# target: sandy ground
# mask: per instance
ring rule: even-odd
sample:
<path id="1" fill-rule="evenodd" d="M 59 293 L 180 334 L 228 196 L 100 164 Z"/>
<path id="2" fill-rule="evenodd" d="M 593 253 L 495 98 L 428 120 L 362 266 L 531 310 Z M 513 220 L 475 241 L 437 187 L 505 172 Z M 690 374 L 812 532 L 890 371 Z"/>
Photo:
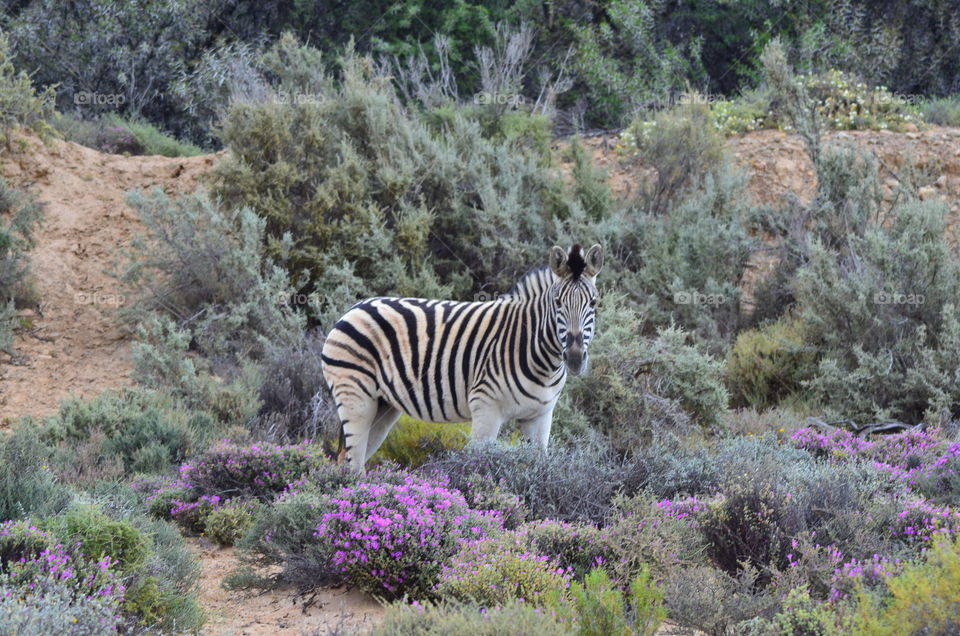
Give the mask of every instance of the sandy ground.
<path id="1" fill-rule="evenodd" d="M 209 636 L 290 636 L 336 634 L 363 634 L 369 632 L 382 617 L 384 610 L 379 603 L 359 590 L 323 589 L 311 595 L 309 607 L 295 589 L 280 589 L 260 594 L 226 591 L 221 585 L 222 580 L 240 564 L 233 548 L 222 548 L 202 539 L 190 539 L 190 548 L 197 555 L 202 567 L 199 601 L 207 613 L 207 623 L 202 633 Z"/>
<path id="2" fill-rule="evenodd" d="M 63 399 L 71 395 L 90 397 L 106 389 L 130 384 L 131 356 L 130 342 L 116 320 L 117 307 L 125 301 L 113 278 L 106 273 L 120 248 L 126 247 L 139 230 L 135 215 L 125 202 L 125 192 L 157 185 L 172 193 L 194 190 L 199 176 L 212 168 L 215 156 L 171 159 L 163 157 L 129 157 L 103 154 L 70 142 L 54 141 L 45 144 L 35 137 L 24 137 L 27 146 L 3 153 L 0 169 L 9 182 L 34 194 L 45 206 L 45 222 L 38 235 L 38 245 L 31 255 L 32 274 L 39 292 L 39 305 L 19 312 L 34 327 L 16 338 L 17 357 L 13 364 L 0 364 L 0 428 L 19 416 L 43 417 L 54 413 Z"/>

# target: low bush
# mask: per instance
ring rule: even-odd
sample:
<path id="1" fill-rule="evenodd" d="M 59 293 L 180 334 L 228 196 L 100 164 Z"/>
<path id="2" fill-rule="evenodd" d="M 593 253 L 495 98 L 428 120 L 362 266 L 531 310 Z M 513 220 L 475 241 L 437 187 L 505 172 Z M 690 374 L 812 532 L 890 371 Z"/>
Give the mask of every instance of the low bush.
<path id="1" fill-rule="evenodd" d="M 229 500 L 213 510 L 207 515 L 203 525 L 203 531 L 205 536 L 222 546 L 232 546 L 253 527 L 258 509 L 257 503 L 250 501 Z"/>
<path id="2" fill-rule="evenodd" d="M 10 186 L 5 179 L 0 178 L 0 350 L 11 354 L 13 350 L 13 331 L 20 326 L 15 315 L 16 307 L 24 305 L 36 295 L 29 280 L 29 260 L 28 253 L 36 244 L 35 234 L 42 220 L 42 207 L 31 195 Z"/>
<path id="3" fill-rule="evenodd" d="M 236 373 L 242 359 L 263 360 L 270 344 L 292 344 L 302 336 L 305 325 L 302 315 L 291 304 L 293 293 L 287 273 L 264 255 L 265 221 L 249 210 L 223 211 L 202 192 L 172 200 L 158 187 L 147 193 L 131 193 L 129 201 L 146 229 L 146 234 L 134 241 L 120 276 L 136 302 L 124 309 L 124 316 L 133 323 L 156 317 L 145 335 L 156 338 L 167 332 L 183 331 L 184 345 L 192 344 L 217 368 Z M 175 387 L 179 386 L 182 375 L 191 375 L 193 363 L 182 359 L 183 369 L 168 379 L 158 378 Z M 141 348 L 150 346 L 150 339 L 141 336 Z M 154 355 L 163 360 L 163 350 Z M 146 352 L 134 352 L 142 358 Z"/>
<path id="4" fill-rule="evenodd" d="M 415 469 L 427 462 L 433 456 L 449 451 L 456 451 L 464 448 L 469 436 L 469 424 L 437 424 L 418 421 L 407 416 L 402 415 L 387 437 L 375 456 L 375 458 L 396 464 L 407 469 Z"/>
<path id="5" fill-rule="evenodd" d="M 960 613 L 960 540 L 956 536 L 936 542 L 922 561 L 909 565 L 899 574 L 887 580 L 888 593 L 879 599 L 863 592 L 858 597 L 853 633 L 866 635 L 921 634 L 948 634 L 956 632 L 960 624 L 957 617 Z"/>
<path id="6" fill-rule="evenodd" d="M 93 505 L 81 505 L 68 510 L 61 518 L 53 521 L 52 525 L 56 534 L 70 544 L 76 543 L 87 558 L 98 560 L 108 557 L 122 573 L 136 571 L 144 565 L 150 548 L 149 539 L 128 521 L 112 519 Z"/>
<path id="7" fill-rule="evenodd" d="M 626 595 L 614 583 L 603 568 L 596 568 L 586 575 L 582 583 L 575 581 L 570 584 L 569 601 L 554 593 L 550 599 L 549 608 L 575 626 L 575 633 L 584 636 L 652 636 L 657 633 L 666 615 L 662 595 L 646 570 L 642 570 L 630 583 Z"/>
<path id="8" fill-rule="evenodd" d="M 802 323 L 794 319 L 782 319 L 767 325 L 741 332 L 727 355 L 724 371 L 733 402 L 736 406 L 751 406 L 758 409 L 771 408 L 802 393 L 804 389 L 803 383 L 811 378 L 816 368 L 815 351 L 805 340 Z"/>
<path id="9" fill-rule="evenodd" d="M 955 95 L 947 97 L 934 99 L 925 102 L 921 105 L 920 110 L 923 120 L 928 123 L 943 126 L 949 126 L 953 127 L 960 126 L 960 97 Z"/>
<path id="10" fill-rule="evenodd" d="M 309 439 L 318 440 L 331 444 L 339 440 L 341 424 L 332 399 L 328 394 L 320 357 L 325 338 L 314 330 L 291 344 L 270 345 L 260 371 L 262 378 L 259 388 L 259 411 L 249 426 L 257 438 L 279 443 L 288 443 Z"/>
<path id="11" fill-rule="evenodd" d="M 748 568 L 735 577 L 709 566 L 695 566 L 676 570 L 669 575 L 660 588 L 671 620 L 681 628 L 696 630 L 709 636 L 724 636 L 747 633 L 748 621 L 772 619 L 780 609 L 780 599 L 757 586 L 758 571 Z"/>
<path id="12" fill-rule="evenodd" d="M 308 441 L 290 445 L 279 445 L 268 443 L 241 445 L 225 441 L 213 446 L 190 462 L 181 465 L 178 480 L 200 495 L 217 495 L 223 497 L 255 497 L 267 501 L 283 491 L 292 483 L 316 469 L 320 469 L 330 464 L 321 445 Z"/>
<path id="13" fill-rule="evenodd" d="M 645 163 L 656 170 L 656 180 L 648 186 L 644 195 L 648 212 L 658 216 L 667 213 L 688 189 L 703 181 L 710 175 L 715 176 L 723 162 L 725 148 L 723 139 L 717 132 L 715 122 L 709 106 L 692 98 L 688 103 L 657 113 L 651 120 L 639 119 L 633 122 L 628 130 L 629 135 L 625 141 L 636 145 L 635 153 L 639 155 Z"/>
<path id="14" fill-rule="evenodd" d="M 83 468 L 94 475 L 109 470 L 110 462 L 116 461 L 126 473 L 141 472 L 161 472 L 182 461 L 192 452 L 217 433 L 218 426 L 200 414 L 189 415 L 175 400 L 156 392 L 133 389 L 125 389 L 115 392 L 106 392 L 91 400 L 69 399 L 62 404 L 59 412 L 42 427 L 44 441 L 57 447 L 58 462 L 72 467 L 71 478 L 90 481 L 91 474 L 81 474 Z M 85 456 L 90 460 L 85 467 L 77 463 Z"/>
<path id="15" fill-rule="evenodd" d="M 480 513 L 469 508 L 461 493 L 450 488 L 446 481 L 429 481 L 408 475 L 400 484 L 362 482 L 344 488 L 330 497 L 314 533 L 315 541 L 331 546 L 333 566 L 345 574 L 351 583 L 378 597 L 399 599 L 405 595 L 415 599 L 432 597 L 442 564 L 458 550 L 460 542 L 481 538 L 503 526 L 498 514 Z"/>
<path id="16" fill-rule="evenodd" d="M 620 500 L 618 504 L 618 516 L 602 531 L 604 543 L 610 547 L 612 552 L 608 562 L 604 564 L 614 575 L 617 580 L 625 583 L 632 580 L 642 572 L 648 570 L 659 580 L 663 579 L 669 572 L 701 562 L 705 547 L 694 514 L 706 507 L 695 496 L 675 502 L 668 500 L 658 502 L 645 493 L 632 498 Z"/>
<path id="17" fill-rule="evenodd" d="M 53 515 L 65 509 L 73 498 L 73 494 L 65 487 L 57 482 L 54 472 L 49 466 L 49 449 L 42 444 L 32 423 L 29 420 L 14 429 L 13 433 L 0 441 L 0 521 Z"/>
<path id="18" fill-rule="evenodd" d="M 373 629 L 372 634 L 376 636 L 458 636 L 465 634 L 480 636 L 499 636 L 505 634 L 534 634 L 548 636 L 570 635 L 571 625 L 560 618 L 543 611 L 531 604 L 514 601 L 498 607 L 486 608 L 478 605 L 447 602 L 436 604 L 426 604 L 399 602 L 389 605 L 382 623 Z"/>
<path id="19" fill-rule="evenodd" d="M 92 636 L 117 632 L 117 626 L 122 622 L 118 599 L 110 595 L 79 594 L 70 582 L 55 574 L 48 573 L 34 578 L 29 592 L 18 586 L 0 583 L 0 597 L 3 601 L 0 605 L 0 632 L 25 636 L 42 636 L 48 634 L 61 634 L 75 636 Z"/>
<path id="20" fill-rule="evenodd" d="M 449 486 L 462 492 L 468 500 L 475 501 L 478 488 L 487 492 L 492 485 L 519 497 L 534 519 L 552 518 L 560 521 L 602 523 L 612 511 L 611 502 L 619 487 L 619 461 L 609 450 L 597 444 L 587 442 L 572 448 L 553 448 L 547 455 L 529 446 L 510 447 L 500 442 L 482 445 L 469 445 L 462 450 L 451 452 L 431 460 L 420 469 L 420 474 L 428 476 L 438 472 L 449 479 Z"/>
<path id="21" fill-rule="evenodd" d="M 570 572 L 564 570 L 555 559 L 530 550 L 524 537 L 513 533 L 507 533 L 498 537 L 466 542 L 455 555 L 442 566 L 436 591 L 440 598 L 453 598 L 460 601 L 475 602 L 484 607 L 498 607 L 514 599 L 537 606 L 544 606 L 551 592 L 569 587 Z"/>
<path id="22" fill-rule="evenodd" d="M 76 546 L 68 549 L 56 540 L 55 536 L 23 522 L 8 521 L 0 525 L 0 587 L 17 587 L 22 594 L 34 582 L 57 580 L 70 586 L 75 594 L 82 597 L 100 597 L 122 602 L 125 589 L 114 562 L 108 555 L 97 559 L 85 556 Z"/>
<path id="23" fill-rule="evenodd" d="M 35 89 L 29 75 L 23 71 L 16 71 L 11 61 L 11 49 L 8 34 L 4 33 L 0 35 L 0 130 L 3 134 L 8 149 L 12 140 L 11 136 L 17 126 L 23 126 L 48 135 L 52 130 L 49 123 L 56 117 L 55 108 L 56 90 L 51 85 L 38 93 Z"/>
<path id="24" fill-rule="evenodd" d="M 595 526 L 587 524 L 572 524 L 551 519 L 528 522 L 517 529 L 517 535 L 523 539 L 533 552 L 555 559 L 557 564 L 565 573 L 569 573 L 575 581 L 580 581 L 590 571 L 612 560 L 617 549 L 610 544 L 607 535 Z"/>

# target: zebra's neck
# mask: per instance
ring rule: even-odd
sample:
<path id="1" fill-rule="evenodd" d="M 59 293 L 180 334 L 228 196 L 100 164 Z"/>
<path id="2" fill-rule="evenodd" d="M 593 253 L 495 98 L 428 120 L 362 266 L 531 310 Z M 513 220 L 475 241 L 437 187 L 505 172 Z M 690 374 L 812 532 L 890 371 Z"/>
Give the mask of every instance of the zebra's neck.
<path id="1" fill-rule="evenodd" d="M 524 303 L 526 318 L 531 327 L 529 337 L 520 345 L 527 349 L 528 358 L 545 384 L 551 384 L 560 380 L 566 374 L 562 358 L 563 348 L 558 336 L 556 327 L 557 319 L 556 307 L 552 296 L 552 292 L 556 277 L 548 267 L 542 267 L 530 271 L 519 281 L 511 294 L 514 301 Z"/>

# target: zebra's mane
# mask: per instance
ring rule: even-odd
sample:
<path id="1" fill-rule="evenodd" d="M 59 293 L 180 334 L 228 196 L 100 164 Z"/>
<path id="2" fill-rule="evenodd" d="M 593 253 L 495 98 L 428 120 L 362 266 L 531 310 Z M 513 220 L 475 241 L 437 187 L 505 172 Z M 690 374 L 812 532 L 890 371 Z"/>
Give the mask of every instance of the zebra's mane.
<path id="1" fill-rule="evenodd" d="M 527 299 L 539 297 L 546 292 L 555 281 L 556 277 L 549 266 L 544 265 L 533 269 L 529 271 L 519 280 L 511 291 L 505 296 L 516 299 Z"/>

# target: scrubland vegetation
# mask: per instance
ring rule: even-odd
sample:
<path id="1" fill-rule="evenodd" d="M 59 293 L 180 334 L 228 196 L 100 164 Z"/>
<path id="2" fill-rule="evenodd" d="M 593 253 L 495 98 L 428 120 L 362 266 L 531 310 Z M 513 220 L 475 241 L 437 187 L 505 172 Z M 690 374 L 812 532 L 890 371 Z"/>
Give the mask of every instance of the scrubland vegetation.
<path id="1" fill-rule="evenodd" d="M 27 128 L 113 153 L 187 155 L 223 146 L 229 150 L 197 193 L 174 197 L 158 189 L 128 195 L 143 235 L 117 256 L 116 284 L 131 301 L 118 314 L 133 338 L 135 386 L 67 402 L 47 421 L 22 420 L 0 443 L 0 633 L 190 633 L 204 623 L 196 598 L 197 565 L 185 547 L 183 534 L 237 547 L 245 564 L 224 583 L 232 588 L 355 586 L 388 603 L 381 634 L 653 634 L 665 620 L 685 634 L 955 634 L 960 603 L 960 254 L 948 239 L 946 207 L 917 194 L 930 167 L 904 165 L 892 200 L 884 198 L 877 157 L 858 147 L 825 141 L 828 129 L 914 130 L 925 125 L 958 125 L 958 25 L 944 17 L 929 38 L 938 3 L 841 3 L 815 20 L 803 11 L 755 1 L 708 12 L 703 2 L 683 20 L 655 3 L 605 2 L 601 18 L 574 4 L 515 8 L 396 6 L 371 26 L 360 2 L 328 15 L 282 3 L 142 3 L 147 18 L 110 3 L 7 3 L 0 52 L 0 103 L 8 149 Z M 334 464 L 340 425 L 324 389 L 319 353 L 324 333 L 356 299 L 381 294 L 468 299 L 502 294 L 554 244 L 602 242 L 608 254 L 589 375 L 570 381 L 557 408 L 550 454 L 529 449 L 508 429 L 497 444 L 465 447 L 467 427 L 402 420 L 362 477 Z M 786 196 L 778 206 L 756 205 L 726 149 L 725 135 L 775 127 L 801 136 L 815 170 L 816 192 L 809 202 Z M 12 360 L 17 311 L 37 294 L 28 259 L 42 211 L 30 195 L 0 181 L 0 346 Z M 654 170 L 632 197 L 619 200 L 576 137 L 557 152 L 551 140 L 576 124 L 623 127 L 619 153 Z M 778 15 L 794 28 L 752 39 L 753 28 Z M 718 101 L 689 87 L 716 87 L 739 94 Z M 728 45 L 744 56 L 724 56 L 714 35 L 731 29 Z M 773 260 L 759 280 L 748 275 L 760 253 Z M 123 95 L 111 108 L 83 95 Z M 341 36 L 366 29 L 375 33 L 368 43 Z"/>

